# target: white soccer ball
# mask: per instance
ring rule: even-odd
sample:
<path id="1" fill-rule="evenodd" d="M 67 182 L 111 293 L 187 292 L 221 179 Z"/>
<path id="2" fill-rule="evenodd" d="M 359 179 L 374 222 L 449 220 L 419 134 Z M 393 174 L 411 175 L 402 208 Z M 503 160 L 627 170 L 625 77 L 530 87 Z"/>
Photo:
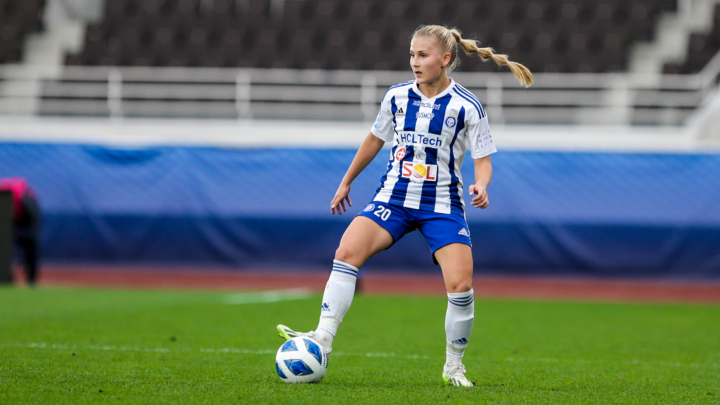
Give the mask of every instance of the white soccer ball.
<path id="1" fill-rule="evenodd" d="M 280 378 L 287 383 L 306 383 L 319 382 L 324 376 L 326 372 L 328 361 L 327 354 L 320 344 L 314 340 L 306 337 L 295 337 L 285 342 L 278 350 L 276 357 L 276 371 Z"/>

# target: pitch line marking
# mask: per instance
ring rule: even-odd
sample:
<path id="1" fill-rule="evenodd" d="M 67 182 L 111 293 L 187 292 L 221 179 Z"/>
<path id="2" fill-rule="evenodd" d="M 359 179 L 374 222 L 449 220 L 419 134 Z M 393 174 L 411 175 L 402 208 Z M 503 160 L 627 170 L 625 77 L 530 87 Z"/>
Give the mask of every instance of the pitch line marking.
<path id="1" fill-rule="evenodd" d="M 258 355 L 275 354 L 276 350 L 263 349 L 257 350 L 253 350 L 233 348 L 201 348 L 194 350 L 186 348 L 177 348 L 173 349 L 167 348 L 154 348 L 123 346 L 101 345 L 73 345 L 40 343 L 15 344 L 14 347 L 38 349 L 77 350 L 123 351 L 134 352 L 165 353 L 177 352 L 190 353 L 194 352 L 205 353 L 224 353 L 237 354 Z M 430 356 L 416 355 L 403 355 L 395 353 L 359 353 L 333 352 L 332 356 L 367 357 L 401 358 L 406 359 L 430 359 Z"/>
<path id="2" fill-rule="evenodd" d="M 257 292 L 248 292 L 226 295 L 224 299 L 225 304 L 232 305 L 239 305 L 263 303 L 272 303 L 285 301 L 306 299 L 314 295 L 312 292 L 306 289 L 289 289 L 285 290 L 280 290 Z"/>
<path id="3" fill-rule="evenodd" d="M 186 348 L 153 348 L 126 346 L 96 345 L 74 345 L 39 343 L 28 343 L 26 344 L 4 345 L 0 347 L 15 347 L 39 349 L 76 350 L 122 351 L 135 352 L 164 353 L 178 352 L 189 353 L 197 352 L 202 353 L 221 353 L 255 355 L 266 355 L 276 353 L 276 351 L 267 349 L 253 350 L 233 348 L 201 348 L 194 350 Z M 662 361 L 656 362 L 646 362 L 635 359 L 618 363 L 629 365 L 642 366 L 690 367 L 695 368 L 720 368 L 720 363 L 687 363 Z M 408 359 L 436 359 L 440 356 L 416 355 L 418 354 L 404 355 L 393 353 L 371 353 L 333 352 L 332 356 L 365 357 L 397 358 Z M 582 364 L 587 363 L 606 362 L 598 359 L 571 359 L 516 357 L 507 357 L 502 361 L 509 362 L 532 362 L 561 363 L 565 362 Z"/>

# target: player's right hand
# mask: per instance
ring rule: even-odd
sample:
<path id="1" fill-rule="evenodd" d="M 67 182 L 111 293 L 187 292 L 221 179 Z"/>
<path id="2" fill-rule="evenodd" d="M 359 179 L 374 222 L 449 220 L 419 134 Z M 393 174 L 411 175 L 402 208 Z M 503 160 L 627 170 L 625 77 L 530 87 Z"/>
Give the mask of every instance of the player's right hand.
<path id="1" fill-rule="evenodd" d="M 489 200 L 487 192 L 485 188 L 481 184 L 469 185 L 469 192 L 471 196 L 476 195 L 472 198 L 471 203 L 472 205 L 478 208 L 485 209 L 489 204 Z"/>
<path id="2" fill-rule="evenodd" d="M 347 185 L 341 184 L 338 189 L 331 203 L 331 214 L 335 214 L 337 211 L 337 214 L 342 215 L 342 213 L 347 211 L 347 207 L 345 205 L 345 201 L 347 201 L 348 206 L 352 206 L 352 203 L 349 197 L 349 194 L 351 186 Z"/>

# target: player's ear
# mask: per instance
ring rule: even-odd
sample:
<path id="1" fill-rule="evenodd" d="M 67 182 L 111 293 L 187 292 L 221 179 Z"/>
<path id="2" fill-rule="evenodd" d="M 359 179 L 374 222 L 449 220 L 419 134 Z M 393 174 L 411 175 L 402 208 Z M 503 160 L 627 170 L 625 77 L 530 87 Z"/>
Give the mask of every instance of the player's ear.
<path id="1" fill-rule="evenodd" d="M 441 65 L 443 68 L 448 66 L 450 62 L 451 58 L 451 54 L 449 53 L 445 53 L 442 58 L 442 62 Z"/>

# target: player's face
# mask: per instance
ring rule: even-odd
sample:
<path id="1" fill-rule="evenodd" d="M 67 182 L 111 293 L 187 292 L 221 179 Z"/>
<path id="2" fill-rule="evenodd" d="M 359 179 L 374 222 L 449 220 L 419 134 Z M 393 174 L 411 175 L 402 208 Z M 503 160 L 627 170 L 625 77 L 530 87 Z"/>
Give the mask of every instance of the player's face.
<path id="1" fill-rule="evenodd" d="M 417 84 L 428 84 L 436 82 L 441 76 L 443 72 L 443 67 L 448 65 L 450 54 L 448 53 L 444 55 L 433 38 L 422 36 L 417 36 L 412 39 L 410 47 L 410 64 L 416 78 Z"/>

